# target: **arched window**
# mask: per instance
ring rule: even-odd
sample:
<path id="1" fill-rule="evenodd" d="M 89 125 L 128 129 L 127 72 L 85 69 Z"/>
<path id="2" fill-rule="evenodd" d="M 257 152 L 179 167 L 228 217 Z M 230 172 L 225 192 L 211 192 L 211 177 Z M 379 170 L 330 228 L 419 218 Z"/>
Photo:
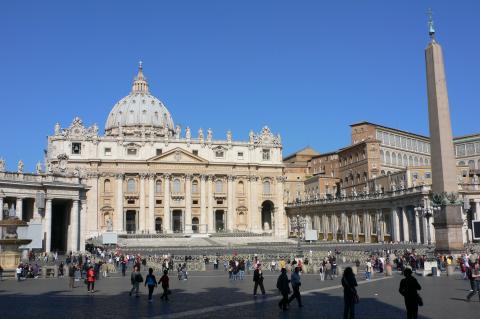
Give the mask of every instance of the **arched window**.
<path id="1" fill-rule="evenodd" d="M 397 156 L 395 152 L 392 152 L 392 165 L 397 165 Z"/>
<path id="2" fill-rule="evenodd" d="M 195 179 L 192 183 L 192 193 L 196 194 L 197 193 L 199 192 L 198 185 L 198 181 L 196 180 Z"/>
<path id="3" fill-rule="evenodd" d="M 424 159 L 422 156 L 420 159 L 420 166 L 424 166 Z"/>
<path id="4" fill-rule="evenodd" d="M 237 187 L 237 193 L 242 194 L 242 195 L 245 194 L 245 190 L 244 183 L 243 181 L 239 181 Z"/>
<path id="5" fill-rule="evenodd" d="M 465 166 L 465 162 L 463 161 L 461 161 L 457 164 L 460 166 Z"/>
<path id="6" fill-rule="evenodd" d="M 400 154 L 398 154 L 397 162 L 398 166 L 403 166 L 403 164 L 402 155 Z"/>
<path id="7" fill-rule="evenodd" d="M 391 161 L 390 152 L 388 151 L 386 151 L 385 156 L 386 160 L 385 158 L 385 161 L 387 165 L 391 163 Z"/>
<path id="8" fill-rule="evenodd" d="M 383 150 L 380 150 L 381 163 L 385 163 L 385 156 Z"/>
<path id="9" fill-rule="evenodd" d="M 266 180 L 263 183 L 263 194 L 269 194 L 271 193 L 270 186 L 270 181 Z"/>
<path id="10" fill-rule="evenodd" d="M 367 172 L 365 172 L 363 174 L 364 178 L 363 179 L 365 183 L 367 180 Z"/>
<path id="11" fill-rule="evenodd" d="M 157 180 L 155 186 L 155 192 L 158 193 L 162 193 L 162 182 L 161 180 Z"/>
<path id="12" fill-rule="evenodd" d="M 408 161 L 408 166 L 413 166 L 413 158 L 410 154 Z"/>
<path id="13" fill-rule="evenodd" d="M 425 165 L 429 165 L 429 160 L 427 157 L 425 160 Z"/>
<path id="14" fill-rule="evenodd" d="M 414 159 L 414 166 L 418 166 L 419 165 L 419 161 L 417 156 L 415 156 Z"/>
<path id="15" fill-rule="evenodd" d="M 109 179 L 106 179 L 104 182 L 104 192 L 111 192 L 111 183 Z"/>
<path id="16" fill-rule="evenodd" d="M 181 189 L 181 183 L 179 179 L 177 178 L 173 180 L 173 193 L 180 193 Z"/>
<path id="17" fill-rule="evenodd" d="M 218 193 L 222 193 L 223 191 L 223 182 L 221 180 L 217 180 L 215 183 L 215 192 Z"/>
<path id="18" fill-rule="evenodd" d="M 136 184 L 134 179 L 132 178 L 131 178 L 127 180 L 127 192 L 131 193 L 135 192 Z"/>
<path id="19" fill-rule="evenodd" d="M 192 220 L 192 230 L 194 233 L 198 233 L 199 231 L 199 219 L 197 217 L 193 217 Z"/>
<path id="20" fill-rule="evenodd" d="M 473 160 L 469 160 L 468 163 L 469 168 L 473 170 L 474 168 L 475 170 L 475 161 Z"/>
<path id="21" fill-rule="evenodd" d="M 361 178 L 360 173 L 357 173 L 357 177 L 356 175 L 357 180 L 357 184 L 361 183 Z"/>
<path id="22" fill-rule="evenodd" d="M 385 175 L 385 171 L 383 170 L 381 170 L 381 175 Z"/>

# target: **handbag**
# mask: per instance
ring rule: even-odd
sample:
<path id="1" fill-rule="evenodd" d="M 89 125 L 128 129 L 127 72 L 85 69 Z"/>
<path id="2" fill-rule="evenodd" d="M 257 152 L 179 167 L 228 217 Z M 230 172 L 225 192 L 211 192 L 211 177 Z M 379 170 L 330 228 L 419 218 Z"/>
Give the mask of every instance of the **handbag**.
<path id="1" fill-rule="evenodd" d="M 418 306 L 423 306 L 423 301 L 422 297 L 418 294 L 417 294 L 416 298 Z"/>

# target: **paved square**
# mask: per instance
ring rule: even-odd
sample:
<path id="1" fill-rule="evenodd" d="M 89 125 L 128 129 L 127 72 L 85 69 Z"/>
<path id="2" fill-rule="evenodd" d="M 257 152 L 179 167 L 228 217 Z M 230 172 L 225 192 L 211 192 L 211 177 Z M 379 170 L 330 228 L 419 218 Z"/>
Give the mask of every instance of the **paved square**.
<path id="1" fill-rule="evenodd" d="M 242 281 L 230 281 L 222 270 L 200 273 L 192 273 L 188 281 L 178 281 L 175 275 L 171 276 L 172 295 L 169 303 L 160 301 L 160 289 L 155 290 L 153 303 L 148 304 L 146 289 L 142 287 L 140 298 L 129 297 L 130 278 L 116 275 L 96 282 L 97 293 L 87 294 L 84 283 L 77 283 L 79 287 L 70 292 L 67 279 L 32 279 L 21 282 L 6 280 L 0 283 L 0 307 L 3 318 L 30 318 L 34 312 L 36 318 L 192 318 L 341 318 L 343 309 L 342 291 L 339 278 L 322 282 L 317 275 L 302 275 L 302 294 L 305 307 L 300 309 L 293 302 L 288 312 L 281 312 L 277 306 L 279 298 L 275 285 L 278 273 L 265 272 L 265 280 L 266 296 L 252 297 L 253 282 L 251 273 Z M 420 318 L 453 318 L 461 316 L 467 318 L 476 318 L 480 310 L 480 303 L 475 296 L 470 303 L 464 302 L 470 286 L 468 282 L 455 277 L 425 278 L 417 277 L 422 287 L 421 294 L 424 300 L 425 306 L 420 308 Z M 401 276 L 397 274 L 393 277 L 377 277 L 369 282 L 360 279 L 358 290 L 361 300 L 357 308 L 357 318 L 406 318 L 402 299 L 398 292 L 398 287 Z"/>

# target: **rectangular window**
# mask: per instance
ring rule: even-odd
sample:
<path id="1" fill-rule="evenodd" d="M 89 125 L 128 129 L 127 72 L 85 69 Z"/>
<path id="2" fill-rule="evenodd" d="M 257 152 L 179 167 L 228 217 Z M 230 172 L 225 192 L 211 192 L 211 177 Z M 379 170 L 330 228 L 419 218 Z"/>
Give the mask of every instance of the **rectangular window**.
<path id="1" fill-rule="evenodd" d="M 131 204 L 135 204 L 135 200 L 131 199 L 130 199 L 126 201 L 128 202 L 126 203 Z"/>
<path id="2" fill-rule="evenodd" d="M 111 148 L 105 148 L 104 151 L 104 155 L 107 156 L 111 156 Z"/>
<path id="3" fill-rule="evenodd" d="M 262 159 L 265 161 L 269 161 L 270 159 L 270 150 L 268 149 L 263 149 L 262 152 Z"/>
<path id="4" fill-rule="evenodd" d="M 81 154 L 81 143 L 72 143 L 72 154 Z"/>
<path id="5" fill-rule="evenodd" d="M 133 156 L 137 155 L 137 149 L 133 148 L 129 148 L 128 150 L 127 148 L 127 155 Z"/>
<path id="6" fill-rule="evenodd" d="M 467 145 L 466 143 L 467 153 L 466 151 L 467 156 L 474 155 L 475 152 L 474 145 L 473 143 L 468 143 Z"/>
<path id="7" fill-rule="evenodd" d="M 224 151 L 218 150 L 214 152 L 216 153 L 215 154 L 216 158 L 223 158 L 224 156 Z"/>
<path id="8" fill-rule="evenodd" d="M 426 172 L 425 174 L 425 178 L 430 179 L 431 177 L 431 173 L 430 172 Z"/>
<path id="9" fill-rule="evenodd" d="M 192 150 L 193 155 L 198 156 L 198 150 Z"/>
<path id="10" fill-rule="evenodd" d="M 237 154 L 237 158 L 241 160 L 242 159 L 244 158 L 244 153 L 242 152 L 238 152 Z"/>
<path id="11" fill-rule="evenodd" d="M 193 200 L 192 203 L 194 205 L 198 205 L 198 200 Z"/>
<path id="12" fill-rule="evenodd" d="M 461 144 L 456 146 L 456 155 L 459 156 L 465 156 L 466 152 L 465 148 L 465 144 Z"/>
<path id="13" fill-rule="evenodd" d="M 156 200 L 156 204 L 159 205 L 163 204 L 162 203 L 162 200 Z"/>
<path id="14" fill-rule="evenodd" d="M 223 204 L 223 200 L 217 200 L 217 205 L 222 205 Z"/>
<path id="15" fill-rule="evenodd" d="M 158 156 L 162 154 L 162 149 L 156 149 L 156 155 Z"/>

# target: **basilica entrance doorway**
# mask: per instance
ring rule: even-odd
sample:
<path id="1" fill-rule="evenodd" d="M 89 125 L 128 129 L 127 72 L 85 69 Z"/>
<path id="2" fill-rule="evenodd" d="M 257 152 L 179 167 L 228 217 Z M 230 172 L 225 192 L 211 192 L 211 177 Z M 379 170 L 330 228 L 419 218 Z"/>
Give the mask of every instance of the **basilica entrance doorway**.
<path id="1" fill-rule="evenodd" d="M 155 229 L 156 233 L 161 233 L 162 231 L 162 218 L 158 217 L 155 220 Z"/>
<path id="2" fill-rule="evenodd" d="M 71 207 L 71 200 L 55 199 L 52 202 L 52 211 L 51 246 L 51 251 L 66 252 L 67 248 L 68 229 L 69 219 Z"/>
<path id="3" fill-rule="evenodd" d="M 192 230 L 194 233 L 198 233 L 199 231 L 199 219 L 197 217 L 193 217 L 195 218 L 192 218 Z"/>
<path id="4" fill-rule="evenodd" d="M 225 215 L 224 210 L 216 210 L 215 213 L 215 229 L 217 232 L 221 232 L 225 231 L 225 219 L 224 221 Z"/>
<path id="5" fill-rule="evenodd" d="M 172 215 L 172 220 L 173 232 L 175 233 L 179 233 L 183 232 L 183 224 L 182 220 L 183 218 L 183 214 L 181 210 L 173 210 Z"/>
<path id="6" fill-rule="evenodd" d="M 135 233 L 136 231 L 136 211 L 132 210 L 127 210 L 126 213 L 126 229 L 127 233 Z"/>
<path id="7" fill-rule="evenodd" d="M 262 221 L 262 229 L 265 231 L 271 231 L 272 229 L 272 217 L 274 209 L 274 205 L 271 201 L 267 200 L 262 203 L 262 215 L 261 213 Z"/>

